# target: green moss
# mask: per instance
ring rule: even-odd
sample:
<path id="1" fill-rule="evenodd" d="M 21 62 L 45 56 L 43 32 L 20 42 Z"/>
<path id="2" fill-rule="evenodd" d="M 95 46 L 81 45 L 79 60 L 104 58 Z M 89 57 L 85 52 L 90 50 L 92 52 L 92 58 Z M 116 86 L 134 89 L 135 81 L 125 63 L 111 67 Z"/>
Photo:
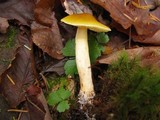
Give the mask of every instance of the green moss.
<path id="1" fill-rule="evenodd" d="M 17 33 L 17 28 L 12 26 L 11 26 L 8 31 L 7 33 L 8 35 L 6 36 L 8 36 L 6 44 L 6 47 L 9 48 L 14 47 L 15 41 L 14 40 Z"/>
<path id="2" fill-rule="evenodd" d="M 114 83 L 115 87 L 113 91 L 114 94 L 111 97 L 111 102 L 112 100 L 115 106 L 116 114 L 118 120 L 128 120 L 132 119 L 137 120 L 156 120 L 160 119 L 160 72 L 158 69 L 154 69 L 151 67 L 141 67 L 137 58 L 131 59 L 129 59 L 127 55 L 123 54 L 119 59 L 110 65 L 108 70 L 107 73 L 107 78 L 109 79 Z"/>

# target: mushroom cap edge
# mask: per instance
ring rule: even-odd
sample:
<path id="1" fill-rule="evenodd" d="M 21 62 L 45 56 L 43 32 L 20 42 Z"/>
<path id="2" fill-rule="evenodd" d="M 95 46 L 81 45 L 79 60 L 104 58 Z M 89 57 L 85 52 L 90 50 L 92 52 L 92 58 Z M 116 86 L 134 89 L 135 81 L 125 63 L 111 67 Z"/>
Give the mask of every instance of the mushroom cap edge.
<path id="1" fill-rule="evenodd" d="M 82 13 L 80 14 L 73 14 L 65 17 L 61 19 L 61 21 L 67 24 L 74 26 L 81 27 L 85 27 L 89 29 L 90 30 L 97 32 L 107 32 L 112 30 L 107 26 L 106 26 L 103 24 L 97 21 L 91 14 L 86 13 Z"/>

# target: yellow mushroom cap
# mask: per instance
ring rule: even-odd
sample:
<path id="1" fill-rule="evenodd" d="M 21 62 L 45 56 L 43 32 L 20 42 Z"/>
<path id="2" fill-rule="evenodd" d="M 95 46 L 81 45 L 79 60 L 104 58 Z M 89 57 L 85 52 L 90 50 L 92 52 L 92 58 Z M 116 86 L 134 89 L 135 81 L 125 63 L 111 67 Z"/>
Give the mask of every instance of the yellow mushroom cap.
<path id="1" fill-rule="evenodd" d="M 62 20 L 61 18 L 61 21 L 67 24 L 79 27 L 85 27 L 93 31 L 98 32 L 107 32 L 112 30 L 109 28 L 110 27 L 104 25 L 96 20 L 91 14 L 85 13 L 81 13 L 83 14 L 73 14 L 63 18 Z"/>

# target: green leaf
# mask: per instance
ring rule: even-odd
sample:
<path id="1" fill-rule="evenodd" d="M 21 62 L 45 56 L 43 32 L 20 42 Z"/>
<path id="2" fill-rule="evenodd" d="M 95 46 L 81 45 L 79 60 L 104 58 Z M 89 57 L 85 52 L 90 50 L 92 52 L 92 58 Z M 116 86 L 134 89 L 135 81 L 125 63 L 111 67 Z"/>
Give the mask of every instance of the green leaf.
<path id="1" fill-rule="evenodd" d="M 101 52 L 104 52 L 105 51 L 105 47 L 103 45 L 99 45 L 99 48 Z"/>
<path id="2" fill-rule="evenodd" d="M 65 46 L 62 50 L 63 55 L 66 56 L 75 56 L 75 40 L 73 39 L 69 40 L 68 40 Z"/>
<path id="3" fill-rule="evenodd" d="M 90 34 L 89 41 L 89 50 L 91 63 L 95 62 L 98 57 L 101 56 L 102 48 L 101 44 L 100 46 L 96 39 L 92 36 Z"/>
<path id="4" fill-rule="evenodd" d="M 102 55 L 101 54 L 104 50 L 104 46 L 100 43 L 107 43 L 109 40 L 108 36 L 106 35 L 108 34 L 102 33 L 98 33 L 98 34 L 96 37 L 95 34 L 90 34 L 89 37 L 89 51 L 91 63 L 95 62 L 98 57 Z M 62 50 L 63 55 L 66 56 L 70 57 L 75 56 L 75 41 L 73 38 L 72 40 L 68 40 L 65 46 Z M 75 60 L 69 60 L 65 63 L 64 67 L 66 76 L 67 75 L 71 75 L 72 76 L 76 74 L 78 74 L 78 73 Z"/>
<path id="5" fill-rule="evenodd" d="M 78 74 L 76 63 L 76 61 L 74 60 L 69 60 L 65 63 L 64 67 L 66 76 L 67 75 L 69 75 L 73 76 L 74 74 Z"/>
<path id="6" fill-rule="evenodd" d="M 59 103 L 57 107 L 57 111 L 59 112 L 63 112 L 68 109 L 69 109 L 69 106 L 68 101 L 63 101 Z"/>
<path id="7" fill-rule="evenodd" d="M 109 42 L 109 39 L 108 35 L 103 32 L 102 33 L 98 33 L 98 35 L 96 37 L 98 42 L 104 44 L 108 42 Z"/>
<path id="8" fill-rule="evenodd" d="M 60 97 L 64 100 L 69 98 L 71 94 L 72 93 L 68 90 L 66 90 L 62 87 L 57 91 Z"/>
<path id="9" fill-rule="evenodd" d="M 47 101 L 49 105 L 53 106 L 57 104 L 63 100 L 60 96 L 58 92 L 59 91 L 55 91 L 55 92 L 50 93 L 48 97 L 48 101 Z"/>

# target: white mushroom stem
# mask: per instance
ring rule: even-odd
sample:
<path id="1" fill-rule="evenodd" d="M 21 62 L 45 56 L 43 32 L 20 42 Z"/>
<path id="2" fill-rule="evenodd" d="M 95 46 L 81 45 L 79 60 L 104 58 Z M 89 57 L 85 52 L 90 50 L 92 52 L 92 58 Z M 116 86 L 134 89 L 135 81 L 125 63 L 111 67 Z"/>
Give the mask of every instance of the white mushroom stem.
<path id="1" fill-rule="evenodd" d="M 94 90 L 92 78 L 91 67 L 89 53 L 88 43 L 87 28 L 83 27 L 78 27 L 76 35 L 76 41 L 75 39 L 76 48 L 75 49 L 76 53 L 76 62 L 79 75 L 80 81 L 80 86 L 79 99 L 79 103 L 83 105 L 88 104 L 86 103 L 91 103 L 92 100 L 95 95 Z"/>

